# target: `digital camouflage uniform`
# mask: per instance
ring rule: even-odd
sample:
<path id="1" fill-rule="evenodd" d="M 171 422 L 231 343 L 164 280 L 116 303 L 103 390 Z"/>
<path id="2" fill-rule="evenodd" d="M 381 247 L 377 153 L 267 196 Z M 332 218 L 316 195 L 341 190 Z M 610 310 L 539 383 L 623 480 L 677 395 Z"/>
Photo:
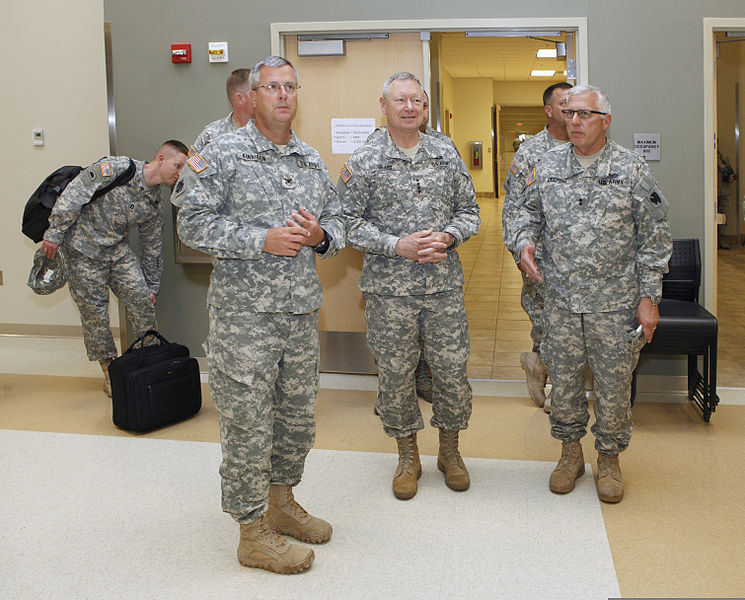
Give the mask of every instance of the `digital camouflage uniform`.
<path id="1" fill-rule="evenodd" d="M 160 185 L 147 185 L 143 173 L 144 162 L 135 161 L 136 173 L 128 183 L 114 188 L 103 196 L 91 202 L 93 194 L 128 168 L 129 157 L 107 157 L 84 169 L 65 189 L 56 202 L 49 219 L 50 225 L 43 238 L 48 241 L 60 245 L 69 267 L 68 283 L 72 297 L 79 309 L 87 353 L 90 360 L 103 360 L 116 357 L 117 352 L 109 325 L 109 287 L 124 304 L 136 337 L 150 329 L 157 329 L 155 310 L 150 299 L 150 292 L 158 294 L 162 272 L 162 236 L 164 221 Z M 141 256 L 139 262 L 128 242 L 129 228 L 134 225 L 138 228 Z"/>
<path id="2" fill-rule="evenodd" d="M 314 402 L 318 387 L 319 342 L 317 324 L 322 292 L 315 266 L 315 251 L 304 246 L 295 258 L 277 256 L 262 252 L 268 229 L 286 226 L 285 220 L 302 206 L 317 217 L 322 228 L 333 238 L 323 257 L 333 256 L 343 245 L 344 235 L 338 198 L 325 166 L 317 152 L 294 135 L 284 149 L 277 148 L 250 122 L 247 126 L 220 137 L 188 160 L 174 191 L 174 199 L 183 201 L 178 216 L 178 233 L 184 243 L 214 257 L 208 299 L 210 326 L 207 344 L 210 391 L 219 413 L 223 461 L 221 466 L 223 509 L 241 524 L 255 521 L 264 513 L 270 484 L 295 485 L 301 480 L 305 460 L 315 438 Z"/>
<path id="3" fill-rule="evenodd" d="M 207 125 L 199 135 L 190 149 L 190 155 L 201 152 L 202 149 L 218 137 L 225 133 L 229 133 L 236 130 L 236 126 L 234 120 L 232 111 L 230 114 Z"/>
<path id="4" fill-rule="evenodd" d="M 637 327 L 635 315 L 641 297 L 660 298 L 661 283 L 672 249 L 672 241 L 666 216 L 668 205 L 643 158 L 609 140 L 596 161 L 583 170 L 570 144 L 559 146 L 546 153 L 528 179 L 525 205 L 520 210 L 515 228 L 517 253 L 530 242 L 540 241 L 543 246 L 542 272 L 545 280 L 544 334 L 541 353 L 554 387 L 550 419 L 552 436 L 565 442 L 573 442 L 585 435 L 589 415 L 583 386 L 584 364 L 588 362 L 594 377 L 596 423 L 592 429 L 598 451 L 614 455 L 628 447 L 632 428 L 630 397 L 631 378 L 644 340 L 627 343 L 627 332 Z"/>
<path id="5" fill-rule="evenodd" d="M 235 131 L 236 127 L 233 118 L 232 112 L 227 116 L 219 119 L 207 125 L 202 131 L 189 149 L 189 157 L 201 152 L 206 146 L 221 135 Z M 173 197 L 172 202 L 176 207 L 181 207 L 181 199 Z"/>
<path id="6" fill-rule="evenodd" d="M 508 250 L 513 253 L 515 249 L 515 236 L 514 225 L 518 212 L 524 201 L 526 189 L 526 178 L 547 151 L 555 146 L 568 142 L 557 140 L 551 136 L 547 125 L 542 131 L 522 143 L 514 156 L 504 183 L 505 196 L 502 213 L 502 226 L 503 240 Z M 534 352 L 540 352 L 540 344 L 542 335 L 541 324 L 541 316 L 544 308 L 542 284 L 532 280 L 525 273 L 521 273 L 522 277 L 521 306 L 531 320 L 531 335 Z M 540 270 L 540 259 L 541 251 L 539 246 L 536 250 L 535 258 Z M 519 261 L 519 255 L 514 258 Z"/>
<path id="7" fill-rule="evenodd" d="M 424 357 L 424 345 L 422 336 L 420 331 L 419 338 L 420 354 L 415 373 L 415 386 L 417 395 L 421 395 L 426 401 L 431 402 L 432 396 L 432 381 L 429 367 Z M 425 133 L 434 137 L 448 144 L 458 152 L 455 144 L 450 137 L 434 129 L 428 123 L 425 127 Z M 384 135 L 387 131 L 387 126 L 378 126 L 368 137 L 366 141 L 369 142 L 378 137 Z"/>
<path id="8" fill-rule="evenodd" d="M 405 437 L 423 428 L 422 418 L 416 401 L 413 374 L 419 358 L 418 333 L 422 332 L 425 359 L 431 370 L 433 379 L 433 427 L 449 430 L 466 429 L 471 411 L 471 389 L 467 379 L 466 366 L 470 346 L 462 289 L 464 281 L 461 264 L 455 247 L 477 233 L 480 219 L 471 178 L 464 164 L 452 147 L 431 136 L 423 135 L 415 158 L 407 157 L 386 132 L 355 151 L 343 168 L 339 184 L 349 244 L 365 253 L 359 286 L 365 296 L 368 343 L 375 357 L 379 372 L 379 387 L 376 407 L 388 436 Z M 414 232 L 430 229 L 452 234 L 455 239 L 446 259 L 436 264 L 422 264 L 396 255 L 395 248 L 399 239 Z"/>

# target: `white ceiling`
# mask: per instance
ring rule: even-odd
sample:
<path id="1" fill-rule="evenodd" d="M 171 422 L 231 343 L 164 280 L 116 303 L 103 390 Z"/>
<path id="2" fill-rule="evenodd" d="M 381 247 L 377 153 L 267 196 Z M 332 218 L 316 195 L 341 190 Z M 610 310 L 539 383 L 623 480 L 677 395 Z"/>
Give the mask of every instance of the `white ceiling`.
<path id="1" fill-rule="evenodd" d="M 565 81 L 566 61 L 548 58 L 536 58 L 536 51 L 541 48 L 554 48 L 554 43 L 527 38 L 488 37 L 478 38 L 466 38 L 463 32 L 438 33 L 441 39 L 441 60 L 443 68 L 454 78 L 486 77 L 498 81 L 547 81 L 547 85 L 554 81 Z M 548 69 L 557 71 L 554 77 L 530 77 L 532 69 Z M 563 36 L 547 38 L 558 41 L 565 40 Z"/>

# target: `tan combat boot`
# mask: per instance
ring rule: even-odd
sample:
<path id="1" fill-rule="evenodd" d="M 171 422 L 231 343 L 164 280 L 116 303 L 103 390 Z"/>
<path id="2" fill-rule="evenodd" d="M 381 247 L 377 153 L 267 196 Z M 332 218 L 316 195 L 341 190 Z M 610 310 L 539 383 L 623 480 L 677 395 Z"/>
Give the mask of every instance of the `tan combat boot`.
<path id="1" fill-rule="evenodd" d="M 556 467 L 553 471 L 550 477 L 549 486 L 551 491 L 557 493 L 566 493 L 570 492 L 574 489 L 576 480 L 584 474 L 585 468 L 582 447 L 579 441 L 562 443 L 562 455 Z"/>
<path id="2" fill-rule="evenodd" d="M 446 485 L 450 488 L 456 491 L 464 491 L 468 489 L 470 485 L 470 478 L 462 458 L 458 450 L 458 443 L 459 431 L 451 431 L 439 429 L 439 448 L 437 462 L 438 469 L 445 474 Z"/>
<path id="3" fill-rule="evenodd" d="M 301 541 L 311 543 L 321 543 L 329 540 L 332 534 L 332 526 L 327 522 L 311 515 L 300 505 L 295 501 L 291 486 L 285 485 L 271 484 L 269 491 L 269 506 L 266 516 L 267 523 L 278 533 L 291 536 Z"/>
<path id="4" fill-rule="evenodd" d="M 541 360 L 539 353 L 535 352 L 528 352 L 520 354 L 520 363 L 526 374 L 528 392 L 533 401 L 540 407 L 544 406 L 546 398 L 544 390 L 547 379 L 547 369 Z"/>
<path id="5" fill-rule="evenodd" d="M 395 472 L 392 484 L 395 497 L 404 500 L 412 498 L 417 493 L 417 480 L 420 478 L 422 470 L 418 452 L 416 437 L 416 433 L 404 437 L 396 438 L 399 455 L 399 460 L 397 468 Z"/>
<path id="6" fill-rule="evenodd" d="M 103 387 L 103 390 L 108 397 L 112 396 L 111 392 L 111 388 L 109 372 L 108 368 L 112 360 L 111 358 L 98 361 L 101 366 L 105 379 Z"/>
<path id="7" fill-rule="evenodd" d="M 623 483 L 618 454 L 611 454 L 602 452 L 598 452 L 598 469 L 597 492 L 600 500 L 607 503 L 616 503 L 622 500 L 624 492 Z"/>
<path id="8" fill-rule="evenodd" d="M 298 544 L 292 544 L 273 530 L 266 521 L 265 514 L 259 520 L 246 524 L 240 524 L 240 541 L 237 552 L 239 562 L 244 566 L 259 568 L 282 574 L 291 574 L 303 571 L 310 567 L 314 559 L 314 554 L 313 550 Z"/>

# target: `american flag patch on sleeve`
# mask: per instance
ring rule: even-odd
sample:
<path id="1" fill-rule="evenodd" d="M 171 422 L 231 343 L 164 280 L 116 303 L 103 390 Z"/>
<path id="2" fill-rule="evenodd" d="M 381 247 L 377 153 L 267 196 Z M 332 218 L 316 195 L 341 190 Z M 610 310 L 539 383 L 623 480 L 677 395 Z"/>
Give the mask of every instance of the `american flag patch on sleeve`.
<path id="1" fill-rule="evenodd" d="M 533 184 L 536 180 L 536 172 L 534 167 L 528 176 L 526 182 L 527 186 L 529 186 Z"/>
<path id="2" fill-rule="evenodd" d="M 516 162 L 514 160 L 511 162 L 510 171 L 514 176 L 516 174 L 518 170 L 518 166 Z"/>
<path id="3" fill-rule="evenodd" d="M 344 163 L 341 168 L 340 177 L 345 184 L 350 180 L 352 176 L 352 172 L 351 171 L 346 163 Z"/>
<path id="4" fill-rule="evenodd" d="M 209 165 L 199 154 L 195 154 L 187 160 L 187 164 L 197 173 L 204 171 Z"/>

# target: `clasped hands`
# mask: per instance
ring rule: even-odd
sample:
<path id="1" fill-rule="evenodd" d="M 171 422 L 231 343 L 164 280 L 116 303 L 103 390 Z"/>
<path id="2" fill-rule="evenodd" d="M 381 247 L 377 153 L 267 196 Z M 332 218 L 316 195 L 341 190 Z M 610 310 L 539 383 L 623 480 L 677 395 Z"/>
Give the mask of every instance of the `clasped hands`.
<path id="1" fill-rule="evenodd" d="M 439 263 L 447 257 L 447 248 L 451 246 L 455 240 L 454 236 L 445 232 L 439 232 L 428 229 L 415 232 L 399 239 L 396 245 L 396 254 L 410 260 L 416 261 L 421 264 L 430 263 Z"/>
<path id="2" fill-rule="evenodd" d="M 303 246 L 316 246 L 322 242 L 325 234 L 316 217 L 304 208 L 300 207 L 297 212 L 293 212 L 286 220 L 286 226 L 272 228 L 267 231 L 263 251 L 267 253 L 279 256 L 296 257 Z"/>

